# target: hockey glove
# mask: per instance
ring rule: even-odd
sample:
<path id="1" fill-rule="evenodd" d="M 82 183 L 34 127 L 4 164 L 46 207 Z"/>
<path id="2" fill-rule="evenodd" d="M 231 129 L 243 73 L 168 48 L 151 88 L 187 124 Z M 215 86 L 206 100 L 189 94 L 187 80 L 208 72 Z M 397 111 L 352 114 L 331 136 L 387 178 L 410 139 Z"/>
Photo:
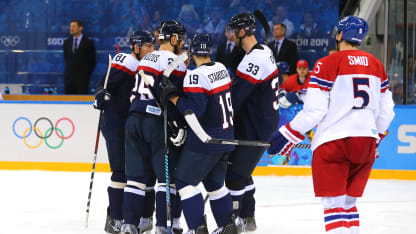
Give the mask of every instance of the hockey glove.
<path id="1" fill-rule="evenodd" d="M 268 154 L 274 155 L 275 154 L 286 156 L 289 156 L 291 152 L 295 145 L 303 141 L 306 138 L 302 134 L 296 131 L 291 128 L 289 123 L 287 123 L 287 124 L 279 128 L 279 130 L 274 133 L 271 137 L 269 141 L 271 142 L 271 146 L 267 149 Z"/>
<path id="2" fill-rule="evenodd" d="M 382 134 L 382 133 L 377 134 L 379 135 L 379 138 L 376 142 L 376 153 L 375 157 L 378 158 L 379 158 L 379 153 L 378 148 L 380 143 L 385 136 L 388 136 L 386 135 L 390 132 L 387 130 Z"/>
<path id="3" fill-rule="evenodd" d="M 174 132 L 170 138 L 170 139 L 173 144 L 174 145 L 178 147 L 184 144 L 186 140 L 187 134 L 187 132 L 186 125 L 179 127 L 176 121 L 173 121 L 173 125 L 176 129 L 177 130 L 175 134 Z"/>
<path id="4" fill-rule="evenodd" d="M 177 92 L 177 88 L 171 81 L 167 80 L 169 81 L 165 84 L 161 83 L 160 86 L 161 90 L 160 101 L 162 104 L 162 105 L 168 101 L 170 96 L 177 96 L 178 90 Z"/>
<path id="5" fill-rule="evenodd" d="M 296 92 L 291 92 L 287 93 L 284 91 L 283 91 L 279 93 L 279 103 L 280 107 L 284 108 L 288 108 L 294 105 L 301 103 L 303 103 L 301 99 L 299 94 Z"/>
<path id="6" fill-rule="evenodd" d="M 111 94 L 105 90 L 103 89 L 102 89 L 98 91 L 95 96 L 93 106 L 94 108 L 99 110 L 103 110 L 108 106 L 109 102 L 111 99 Z"/>

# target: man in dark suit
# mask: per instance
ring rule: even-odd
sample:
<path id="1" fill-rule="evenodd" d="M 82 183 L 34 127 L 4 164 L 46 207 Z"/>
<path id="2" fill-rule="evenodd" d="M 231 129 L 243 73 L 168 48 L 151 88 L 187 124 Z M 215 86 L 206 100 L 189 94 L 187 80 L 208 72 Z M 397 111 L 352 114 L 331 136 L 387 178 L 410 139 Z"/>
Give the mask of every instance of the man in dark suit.
<path id="1" fill-rule="evenodd" d="M 289 64 L 289 74 L 296 74 L 296 63 L 298 59 L 297 52 L 297 48 L 295 43 L 285 38 L 286 28 L 285 24 L 279 23 L 275 23 L 273 29 L 273 34 L 274 40 L 268 43 L 269 48 L 272 50 L 275 57 L 276 62 L 284 61 Z"/>
<path id="2" fill-rule="evenodd" d="M 235 35 L 232 31 L 227 29 L 227 26 L 225 29 L 225 35 L 227 40 L 226 43 L 224 43 L 218 46 L 215 61 L 223 63 L 232 74 L 230 74 L 232 78 L 235 76 L 235 73 L 238 66 L 245 54 L 245 52 L 239 47 L 235 46 L 234 40 L 235 36 Z"/>
<path id="3" fill-rule="evenodd" d="M 94 45 L 92 41 L 82 34 L 83 26 L 82 21 L 78 20 L 72 20 L 70 24 L 70 33 L 72 37 L 69 38 L 64 41 L 63 50 L 64 48 L 64 59 L 66 64 L 65 68 L 64 77 L 64 84 L 65 94 L 88 94 L 88 87 L 90 80 L 92 72 L 96 64 L 96 54 Z"/>

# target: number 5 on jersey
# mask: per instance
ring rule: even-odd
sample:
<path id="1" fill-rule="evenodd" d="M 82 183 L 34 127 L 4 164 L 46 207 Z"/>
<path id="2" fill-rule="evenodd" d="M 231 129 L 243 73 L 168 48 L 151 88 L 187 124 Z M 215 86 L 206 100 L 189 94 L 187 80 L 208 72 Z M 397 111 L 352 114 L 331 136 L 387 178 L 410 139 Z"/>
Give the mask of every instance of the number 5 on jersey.
<path id="1" fill-rule="evenodd" d="M 226 94 L 220 94 L 219 97 L 219 103 L 221 107 L 223 116 L 223 129 L 226 129 L 230 127 L 230 125 L 233 126 L 233 109 L 231 99 L 231 93 L 229 92 L 224 93 Z M 225 97 L 225 98 L 223 97 L 224 95 Z"/>

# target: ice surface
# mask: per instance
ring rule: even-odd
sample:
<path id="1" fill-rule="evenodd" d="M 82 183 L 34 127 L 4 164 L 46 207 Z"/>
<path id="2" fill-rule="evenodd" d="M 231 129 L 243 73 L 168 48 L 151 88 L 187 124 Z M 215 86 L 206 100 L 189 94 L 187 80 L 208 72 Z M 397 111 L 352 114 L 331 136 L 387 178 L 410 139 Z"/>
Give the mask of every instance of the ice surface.
<path id="1" fill-rule="evenodd" d="M 0 171 L 0 211 L 1 234 L 41 234 L 64 233 L 73 234 L 82 233 L 101 234 L 105 233 L 103 229 L 105 220 L 107 201 L 107 194 L 106 189 L 110 180 L 110 173 L 96 173 L 94 183 L 88 229 L 84 229 L 85 214 L 90 178 L 90 173 L 27 171 Z M 257 201 L 256 214 L 258 229 L 257 233 L 307 234 L 324 233 L 323 216 L 320 200 L 314 197 L 311 177 L 255 177 L 256 191 L 255 197 Z M 359 199 L 357 207 L 360 213 L 361 234 L 384 234 L 416 234 L 416 181 L 382 180 L 370 180 L 363 198 Z M 214 230 L 215 224 L 207 204 L 208 225 L 210 232 Z M 182 219 L 182 226 L 186 226 Z"/>

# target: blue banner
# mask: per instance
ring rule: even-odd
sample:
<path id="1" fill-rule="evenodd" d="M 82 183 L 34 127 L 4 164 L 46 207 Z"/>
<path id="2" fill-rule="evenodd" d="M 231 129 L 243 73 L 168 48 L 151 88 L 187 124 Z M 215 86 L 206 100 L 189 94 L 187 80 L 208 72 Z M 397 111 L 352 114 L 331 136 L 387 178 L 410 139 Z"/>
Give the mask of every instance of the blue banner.
<path id="1" fill-rule="evenodd" d="M 376 169 L 411 170 L 416 170 L 416 106 L 402 105 L 397 105 L 395 108 L 395 116 L 389 128 L 389 133 L 382 141 L 378 149 L 380 157 L 375 160 L 373 168 Z M 311 165 L 312 157 L 312 151 L 309 149 L 299 149 L 295 148 L 289 157 L 277 156 L 271 157 L 265 153 L 258 164 L 259 166 L 278 165 Z M 302 105 L 297 105 L 289 108 L 288 109 L 280 108 L 280 117 L 279 126 L 285 124 L 292 119 L 302 109 Z M 301 144 L 310 144 L 308 137 Z"/>

